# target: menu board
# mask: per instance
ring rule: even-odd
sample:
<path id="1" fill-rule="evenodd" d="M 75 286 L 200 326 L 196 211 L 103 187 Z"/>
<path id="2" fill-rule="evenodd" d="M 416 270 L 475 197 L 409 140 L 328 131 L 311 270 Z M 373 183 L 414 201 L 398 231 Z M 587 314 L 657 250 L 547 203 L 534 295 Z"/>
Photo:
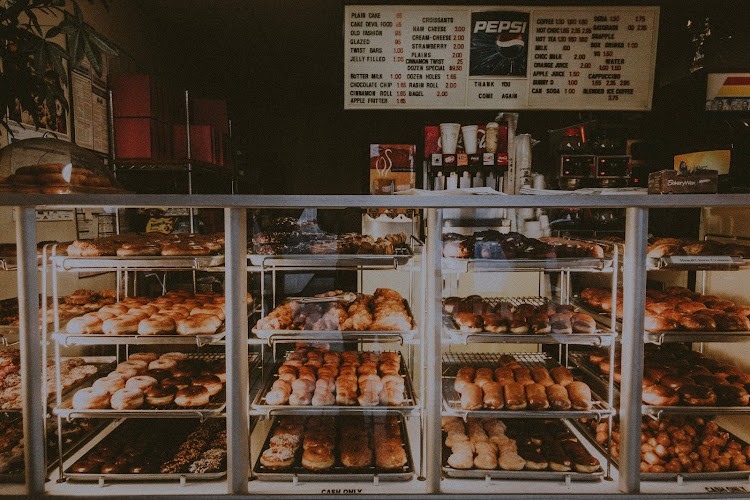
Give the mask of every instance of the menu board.
<path id="1" fill-rule="evenodd" d="M 434 6 L 350 5 L 345 8 L 345 86 L 344 109 L 470 109 L 649 110 L 652 100 L 659 8 L 599 6 L 581 7 L 501 7 Z"/>

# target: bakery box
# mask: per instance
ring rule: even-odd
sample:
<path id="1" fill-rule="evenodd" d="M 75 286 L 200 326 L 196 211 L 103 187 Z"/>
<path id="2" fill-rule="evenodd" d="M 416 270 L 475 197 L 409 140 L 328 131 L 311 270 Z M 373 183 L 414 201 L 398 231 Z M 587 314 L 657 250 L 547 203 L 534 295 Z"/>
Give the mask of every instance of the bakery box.
<path id="1" fill-rule="evenodd" d="M 676 170 L 664 170 L 656 172 L 649 173 L 648 184 L 648 194 L 665 194 L 669 193 L 680 194 L 694 193 L 709 194 L 718 192 L 718 172 L 714 170 L 703 170 L 681 175 Z"/>

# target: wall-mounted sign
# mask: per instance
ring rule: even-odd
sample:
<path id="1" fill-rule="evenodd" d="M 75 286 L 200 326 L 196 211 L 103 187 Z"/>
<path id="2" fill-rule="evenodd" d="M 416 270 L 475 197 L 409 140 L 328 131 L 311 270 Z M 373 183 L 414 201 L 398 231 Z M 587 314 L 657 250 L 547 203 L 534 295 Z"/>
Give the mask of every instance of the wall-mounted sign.
<path id="1" fill-rule="evenodd" d="M 345 86 L 344 109 L 479 109 L 510 110 L 527 109 L 646 110 L 651 108 L 659 11 L 659 7 L 510 7 L 495 8 L 459 6 L 378 6 L 348 5 L 345 10 Z"/>
<path id="2" fill-rule="evenodd" d="M 750 73 L 713 73 L 708 75 L 707 82 L 706 110 L 713 111 L 748 111 L 750 108 Z"/>

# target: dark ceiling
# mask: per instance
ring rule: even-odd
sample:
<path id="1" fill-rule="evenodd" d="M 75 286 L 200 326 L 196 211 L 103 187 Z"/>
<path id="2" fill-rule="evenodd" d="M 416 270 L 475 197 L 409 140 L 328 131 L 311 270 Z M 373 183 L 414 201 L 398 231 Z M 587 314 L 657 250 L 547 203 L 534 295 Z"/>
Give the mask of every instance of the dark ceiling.
<path id="1" fill-rule="evenodd" d="M 246 153 L 249 165 L 245 190 L 256 192 L 315 193 L 359 193 L 367 188 L 368 144 L 382 142 L 419 143 L 423 125 L 447 120 L 480 123 L 493 119 L 495 112 L 411 111 L 343 111 L 343 41 L 342 34 L 344 2 L 340 0 L 277 0 L 270 2 L 243 0 L 222 0 L 214 2 L 191 0 L 139 0 L 146 11 L 151 11 L 170 43 L 164 50 L 165 69 L 177 85 L 187 87 L 204 97 L 228 97 L 235 133 L 235 143 Z M 660 5 L 662 9 L 657 65 L 657 87 L 684 79 L 692 52 L 685 26 L 687 20 L 711 16 L 717 41 L 721 36 L 737 57 L 750 54 L 747 28 L 750 16 L 746 1 L 667 0 L 663 1 L 548 1 L 515 1 L 519 5 Z M 547 128 L 555 128 L 578 118 L 576 113 L 535 113 L 522 113 L 528 131 L 541 136 Z M 429 2 L 435 4 L 497 5 L 498 2 L 453 0 Z M 659 116 L 650 127 L 660 129 L 666 116 Z M 370 4 L 392 2 L 366 1 Z"/>

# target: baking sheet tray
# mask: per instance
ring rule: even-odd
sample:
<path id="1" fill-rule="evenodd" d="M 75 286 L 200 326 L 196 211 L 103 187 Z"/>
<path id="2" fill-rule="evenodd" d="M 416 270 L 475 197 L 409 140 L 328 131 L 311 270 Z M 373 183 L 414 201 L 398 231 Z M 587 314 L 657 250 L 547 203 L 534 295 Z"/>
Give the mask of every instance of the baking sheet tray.
<path id="1" fill-rule="evenodd" d="M 98 257 L 82 257 L 56 256 L 49 258 L 57 267 L 64 271 L 79 270 L 139 269 L 143 270 L 160 269 L 198 269 L 222 265 L 225 261 L 225 255 L 211 255 L 207 256 L 149 256 L 127 257 L 106 256 Z"/>
<path id="2" fill-rule="evenodd" d="M 550 470 L 542 471 L 525 470 L 517 471 L 508 471 L 499 469 L 489 470 L 474 469 L 462 470 L 450 467 L 447 462 L 448 458 L 452 452 L 445 444 L 445 439 L 448 433 L 443 432 L 442 441 L 442 470 L 445 476 L 455 478 L 482 479 L 529 480 L 534 480 L 557 481 L 563 482 L 570 481 L 598 481 L 602 479 L 604 475 L 604 470 L 600 467 L 597 471 L 590 473 L 582 473 L 574 470 L 566 472 L 559 472 Z M 586 441 L 579 439 L 579 442 L 591 452 L 589 445 Z M 571 426 L 566 420 L 562 420 L 566 425 Z"/>
<path id="3" fill-rule="evenodd" d="M 742 332 L 727 332 L 711 331 L 707 332 L 695 331 L 688 331 L 674 330 L 676 331 L 658 332 L 644 332 L 644 341 L 648 343 L 659 345 L 672 342 L 721 342 L 725 343 L 740 342 L 746 342 L 750 340 L 750 331 Z M 592 307 L 579 298 L 575 298 L 572 303 L 588 313 L 599 323 L 607 325 L 611 325 L 611 316 L 608 312 L 594 311 Z M 622 332 L 622 324 L 621 320 L 616 320 L 615 327 L 618 332 Z"/>
<path id="4" fill-rule="evenodd" d="M 277 418 L 272 425 L 253 469 L 253 475 L 260 480 L 271 481 L 284 481 L 293 482 L 294 480 L 310 482 L 361 482 L 365 481 L 372 482 L 376 478 L 380 481 L 409 481 L 414 475 L 414 467 L 409 438 L 403 416 L 398 415 L 401 430 L 402 442 L 407 456 L 407 464 L 400 469 L 392 470 L 381 469 L 374 466 L 365 468 L 355 469 L 346 468 L 337 461 L 335 465 L 328 470 L 319 472 L 308 470 L 301 465 L 302 446 L 298 449 L 294 465 L 285 470 L 269 470 L 260 463 L 262 452 L 269 448 L 269 444 L 274 431 L 278 424 Z M 337 441 L 341 438 L 337 434 Z"/>
<path id="5" fill-rule="evenodd" d="M 697 416 L 710 415 L 723 415 L 750 414 L 750 406 L 694 406 L 685 404 L 670 406 L 658 406 L 642 404 L 642 415 L 659 418 L 663 415 L 670 414 L 693 415 Z M 587 353 L 569 353 L 570 358 L 580 369 L 596 379 L 603 384 L 607 383 L 606 374 L 599 372 L 598 368 L 592 365 L 588 359 Z M 619 399 L 619 383 L 614 382 L 615 396 Z"/>
<path id="6" fill-rule="evenodd" d="M 399 245 L 394 248 L 394 254 L 390 255 L 374 254 L 295 254 L 263 255 L 248 253 L 248 260 L 251 265 L 264 268 L 283 267 L 308 268 L 341 268 L 346 267 L 389 268 L 396 269 L 400 266 L 406 265 L 413 257 L 413 253 L 410 247 L 406 245 Z"/>
<path id="7" fill-rule="evenodd" d="M 728 256 L 718 255 L 716 256 L 667 256 L 659 258 L 647 258 L 647 270 L 700 271 L 718 270 L 719 271 L 733 271 L 748 267 L 750 261 L 738 256 Z"/>
<path id="8" fill-rule="evenodd" d="M 443 407 L 446 414 L 467 417 L 525 418 L 591 418 L 600 419 L 613 413 L 612 408 L 592 390 L 592 408 L 586 411 L 574 410 L 561 411 L 549 410 L 538 411 L 532 410 L 465 410 L 461 408 L 460 397 L 454 388 L 455 375 L 462 366 L 497 368 L 499 357 L 503 354 L 512 354 L 521 365 L 531 369 L 537 366 L 543 366 L 550 369 L 561 365 L 545 353 L 506 353 L 490 354 L 486 353 L 458 354 L 444 354 L 442 377 Z"/>
<path id="9" fill-rule="evenodd" d="M 53 413 L 69 420 L 76 418 L 117 418 L 124 417 L 147 418 L 205 418 L 217 415 L 223 411 L 226 405 L 226 385 L 220 392 L 210 397 L 209 403 L 200 407 L 181 407 L 173 403 L 163 407 L 156 407 L 145 404 L 137 409 L 126 410 L 104 409 L 76 409 L 72 407 L 72 396 L 68 398 L 59 406 L 53 409 Z M 224 360 L 224 354 L 197 354 L 193 353 L 187 355 L 189 359 L 200 359 L 206 361 Z"/>
<path id="10" fill-rule="evenodd" d="M 359 340 L 363 338 L 383 339 L 399 337 L 402 343 L 411 341 L 418 332 L 416 325 L 413 329 L 404 331 L 392 331 L 388 330 L 378 331 L 365 330 L 361 331 L 317 330 L 266 330 L 253 327 L 250 331 L 260 339 L 267 340 L 269 345 L 278 339 L 289 341 L 296 338 L 301 341 L 308 340 L 315 342 Z M 404 299 L 404 306 L 413 323 L 416 324 L 415 320 L 408 301 Z"/>
<path id="11" fill-rule="evenodd" d="M 532 334 L 494 333 L 488 332 L 470 333 L 459 330 L 451 315 L 443 312 L 443 329 L 451 342 L 465 345 L 471 343 L 549 343 L 602 346 L 611 345 L 616 335 L 602 323 L 597 323 L 597 332 L 593 334 L 574 333 L 570 334 Z M 548 303 L 558 305 L 548 298 L 538 297 L 482 298 L 493 305 L 503 302 L 513 305 L 528 303 L 538 307 Z"/>
<path id="12" fill-rule="evenodd" d="M 197 481 L 216 480 L 224 478 L 227 474 L 227 470 L 210 473 L 185 473 L 163 474 L 159 473 L 137 474 L 114 474 L 92 473 L 80 473 L 70 472 L 71 464 L 68 468 L 64 470 L 64 476 L 71 481 L 110 481 L 179 481 L 183 480 L 190 481 Z M 87 445 L 86 453 L 95 447 L 123 424 L 126 421 L 123 419 L 115 425 L 109 427 L 101 432 Z"/>
<path id="13" fill-rule="evenodd" d="M 268 368 L 270 373 L 262 389 L 257 395 L 251 406 L 255 411 L 266 415 L 293 414 L 351 414 L 395 412 L 409 413 L 418 409 L 419 405 L 417 400 L 411 378 L 405 363 L 404 357 L 402 355 L 400 373 L 404 379 L 404 390 L 405 400 L 401 406 L 374 406 L 370 407 L 354 406 L 344 406 L 336 404 L 329 406 L 312 406 L 270 405 L 265 403 L 265 397 L 278 377 L 278 369 L 281 363 L 275 363 Z"/>
<path id="14" fill-rule="evenodd" d="M 613 268 L 613 262 L 612 258 L 567 258 L 545 259 L 472 259 L 452 258 L 442 257 L 442 263 L 443 272 L 454 273 L 458 272 L 493 271 L 561 271 L 565 270 L 597 272 Z"/>
<path id="15" fill-rule="evenodd" d="M 721 472 L 711 472 L 691 473 L 687 472 L 673 473 L 668 472 L 660 473 L 640 473 L 640 477 L 642 481 L 677 481 L 681 479 L 686 480 L 701 480 L 705 481 L 714 480 L 745 480 L 750 481 L 750 471 L 723 471 Z M 588 438 L 589 443 L 593 445 L 600 453 L 606 456 L 607 451 L 605 446 L 597 442 L 589 426 L 576 421 L 573 425 L 583 434 Z M 743 444 L 743 448 L 747 443 L 733 434 L 729 433 L 730 437 Z M 613 457 L 611 457 L 611 464 L 619 470 L 619 462 Z M 720 427 L 720 431 L 727 432 L 726 430 Z"/>

